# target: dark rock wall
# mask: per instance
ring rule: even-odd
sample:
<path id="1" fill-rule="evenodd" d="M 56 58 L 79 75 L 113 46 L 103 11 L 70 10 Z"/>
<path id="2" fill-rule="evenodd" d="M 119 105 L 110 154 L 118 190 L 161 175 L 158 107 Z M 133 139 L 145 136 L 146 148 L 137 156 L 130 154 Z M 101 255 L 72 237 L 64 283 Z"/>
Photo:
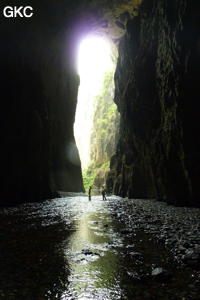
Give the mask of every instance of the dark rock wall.
<path id="1" fill-rule="evenodd" d="M 115 101 L 121 114 L 120 137 L 116 153 L 111 159 L 111 169 L 108 179 L 108 188 L 113 190 L 115 194 L 125 196 L 137 198 L 155 198 L 179 205 L 183 204 L 190 205 L 199 205 L 200 191 L 199 187 L 200 169 L 200 141 L 199 137 L 200 125 L 199 120 L 200 104 L 199 100 L 200 92 L 199 78 L 200 68 L 200 6 L 199 1 L 180 0 L 145 0 L 141 6 L 137 17 L 127 23 L 127 33 L 120 42 L 119 49 L 119 56 L 115 78 Z"/>
<path id="2" fill-rule="evenodd" d="M 0 205 L 6 205 L 30 201 L 35 201 L 54 196 L 57 190 L 76 191 L 83 190 L 79 156 L 74 140 L 73 131 L 73 126 L 79 80 L 75 70 L 74 54 L 72 49 L 75 45 L 75 40 L 72 33 L 72 19 L 70 15 L 74 8 L 72 4 L 65 1 L 48 1 L 36 1 L 23 3 L 34 7 L 34 16 L 29 19 L 7 19 L 0 15 L 0 35 L 1 39 L 0 56 L 1 73 L 0 77 L 1 93 L 1 108 L 0 112 L 1 132 L 1 153 L 0 157 L 1 175 L 1 194 Z M 2 13 L 3 2 L 0 8 Z M 22 0 L 19 5 L 23 5 Z"/>

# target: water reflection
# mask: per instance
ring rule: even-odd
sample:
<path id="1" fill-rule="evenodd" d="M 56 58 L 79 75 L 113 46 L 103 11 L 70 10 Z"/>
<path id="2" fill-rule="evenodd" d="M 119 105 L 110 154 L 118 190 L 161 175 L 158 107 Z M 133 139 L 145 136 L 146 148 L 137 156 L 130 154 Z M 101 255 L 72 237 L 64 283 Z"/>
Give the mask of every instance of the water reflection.
<path id="1" fill-rule="evenodd" d="M 0 299 L 13 300 L 20 299 L 24 300 L 63 299 L 120 299 L 119 278 L 119 253 L 115 251 L 116 247 L 120 246 L 121 241 L 114 229 L 108 211 L 106 202 L 101 201 L 99 197 L 94 197 L 90 203 L 86 197 L 68 197 L 61 199 L 57 199 L 40 203 L 25 204 L 17 207 L 0 210 L 0 230 L 1 234 L 0 253 Z"/>
<path id="2" fill-rule="evenodd" d="M 40 214 L 27 207 L 19 207 L 14 211 L 12 208 L 7 211 L 0 212 L 1 216 L 0 229 L 1 234 L 0 253 L 0 299 L 12 300 L 21 299 L 27 300 L 50 299 L 59 299 L 66 288 L 67 280 L 69 273 L 65 257 L 60 246 L 62 241 L 66 239 L 68 233 L 65 228 L 65 225 L 58 216 L 47 214 L 41 218 Z"/>
<path id="3" fill-rule="evenodd" d="M 101 197 L 95 196 L 90 203 L 87 197 L 77 196 L 30 204 L 22 205 L 14 208 L 0 209 L 0 299 L 11 300 L 74 300 L 78 299 L 113 300 L 121 299 L 125 300 L 158 299 L 200 299 L 191 296 L 190 285 L 193 280 L 190 271 L 178 269 L 167 251 L 160 245 L 155 242 L 153 237 L 130 226 L 129 222 L 133 216 L 137 217 L 137 213 L 131 214 L 129 209 L 135 209 L 128 200 L 122 200 L 114 197 L 102 202 Z M 153 279 L 151 275 L 152 269 L 156 266 L 168 270 L 172 277 L 166 278 L 162 281 Z"/>
<path id="4" fill-rule="evenodd" d="M 68 291 L 63 295 L 63 299 L 69 299 L 70 296 L 76 299 L 120 299 L 119 278 L 119 256 L 117 252 L 113 251 L 113 242 L 120 244 L 120 240 L 116 236 L 113 230 L 108 213 L 106 202 L 98 201 L 98 197 L 94 197 L 92 202 L 86 202 L 81 214 L 75 224 L 76 231 L 68 238 L 68 247 L 65 252 L 70 266 L 70 271 Z M 98 209 L 94 211 L 94 207 Z"/>

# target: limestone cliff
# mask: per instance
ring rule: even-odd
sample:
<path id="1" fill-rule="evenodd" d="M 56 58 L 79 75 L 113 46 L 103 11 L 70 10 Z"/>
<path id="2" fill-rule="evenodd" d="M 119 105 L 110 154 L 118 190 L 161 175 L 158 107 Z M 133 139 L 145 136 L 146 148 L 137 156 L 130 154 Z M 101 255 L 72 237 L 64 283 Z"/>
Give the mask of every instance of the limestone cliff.
<path id="1" fill-rule="evenodd" d="M 114 70 L 113 70 L 106 73 L 103 85 L 102 90 L 99 95 L 95 98 L 94 109 L 93 128 L 91 136 L 91 164 L 89 168 L 94 175 L 94 185 L 100 187 L 105 184 L 107 175 L 109 168 L 109 164 L 111 156 L 115 153 L 118 138 L 119 118 L 119 114 L 117 111 L 116 105 L 113 101 L 114 95 L 114 79 L 113 81 Z"/>
<path id="2" fill-rule="evenodd" d="M 200 125 L 198 119 L 200 104 L 198 100 L 200 93 L 200 86 L 198 82 L 198 75 L 200 71 L 200 52 L 199 48 L 200 34 L 200 6 L 199 1 L 175 0 L 171 1 L 161 0 L 145 0 L 139 10 L 139 15 L 127 23 L 127 32 L 121 41 L 119 47 L 119 56 L 115 78 L 115 101 L 121 114 L 120 137 L 116 153 L 111 159 L 111 170 L 107 183 L 108 187 L 118 195 L 139 198 L 155 198 L 176 204 L 199 205 L 200 151 L 199 135 Z"/>

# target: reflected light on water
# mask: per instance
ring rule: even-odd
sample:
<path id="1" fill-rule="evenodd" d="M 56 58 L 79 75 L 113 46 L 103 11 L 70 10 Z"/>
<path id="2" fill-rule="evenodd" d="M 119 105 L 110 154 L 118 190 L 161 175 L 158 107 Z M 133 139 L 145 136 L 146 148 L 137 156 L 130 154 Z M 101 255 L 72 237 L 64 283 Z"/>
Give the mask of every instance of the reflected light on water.
<path id="1" fill-rule="evenodd" d="M 166 207 L 163 203 L 157 203 L 153 201 L 147 201 L 147 210 L 144 209 L 144 200 L 121 199 L 117 197 L 108 197 L 106 201 L 102 201 L 102 197 L 98 196 L 92 197 L 92 201 L 88 201 L 87 197 L 79 196 L 73 197 L 68 195 L 67 197 L 36 203 L 28 203 L 15 207 L 0 209 L 0 226 L 1 230 L 0 257 L 0 299 L 10 300 L 15 299 L 25 300 L 30 299 L 46 299 L 73 300 L 82 299 L 99 300 L 138 299 L 199 299 L 198 284 L 199 272 L 188 268 L 178 266 L 163 245 L 157 242 L 154 235 L 145 232 L 144 226 L 148 217 L 150 222 L 147 225 L 155 229 L 152 217 L 148 216 L 150 212 L 162 209 L 166 212 Z M 173 277 L 151 277 L 154 266 L 167 270 Z M 191 217 L 191 209 L 179 208 L 184 216 Z M 167 211 L 173 217 L 177 218 L 177 209 L 169 207 Z M 195 210 L 194 220 L 199 220 L 199 210 Z M 142 230 L 138 230 L 137 226 L 139 222 Z M 195 289 L 191 283 L 197 284 Z M 158 216 L 156 211 L 156 222 Z"/>
<path id="2" fill-rule="evenodd" d="M 79 219 L 75 221 L 75 226 L 76 230 L 70 237 L 68 241 L 68 249 L 66 249 L 66 256 L 70 266 L 70 273 L 68 290 L 67 294 L 63 295 L 63 299 L 69 299 L 70 295 L 74 299 L 120 299 L 119 276 L 119 258 L 118 254 L 111 250 L 110 246 L 115 238 L 115 234 L 112 232 L 112 228 L 107 227 L 105 220 L 109 223 L 109 216 L 103 212 L 107 210 L 105 202 L 99 200 L 99 205 L 98 209 L 101 213 L 93 211 L 93 204 L 90 202 L 85 203 L 85 208 L 79 216 Z"/>

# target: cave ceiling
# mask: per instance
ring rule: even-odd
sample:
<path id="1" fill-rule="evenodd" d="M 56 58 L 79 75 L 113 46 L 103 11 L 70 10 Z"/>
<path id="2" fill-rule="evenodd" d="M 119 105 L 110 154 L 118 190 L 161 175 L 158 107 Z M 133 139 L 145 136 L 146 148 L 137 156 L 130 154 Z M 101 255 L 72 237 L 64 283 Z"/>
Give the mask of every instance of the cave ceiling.
<path id="1" fill-rule="evenodd" d="M 109 0 L 111 1 L 103 0 L 98 0 L 90 1 L 86 0 L 85 5 L 84 13 L 82 10 L 82 18 L 85 19 L 85 12 L 87 11 L 86 16 L 87 14 L 87 21 L 92 32 L 96 32 L 100 34 L 105 35 L 111 39 L 116 42 L 123 36 L 126 30 L 126 24 L 128 20 L 138 15 L 138 9 L 143 0 Z"/>

